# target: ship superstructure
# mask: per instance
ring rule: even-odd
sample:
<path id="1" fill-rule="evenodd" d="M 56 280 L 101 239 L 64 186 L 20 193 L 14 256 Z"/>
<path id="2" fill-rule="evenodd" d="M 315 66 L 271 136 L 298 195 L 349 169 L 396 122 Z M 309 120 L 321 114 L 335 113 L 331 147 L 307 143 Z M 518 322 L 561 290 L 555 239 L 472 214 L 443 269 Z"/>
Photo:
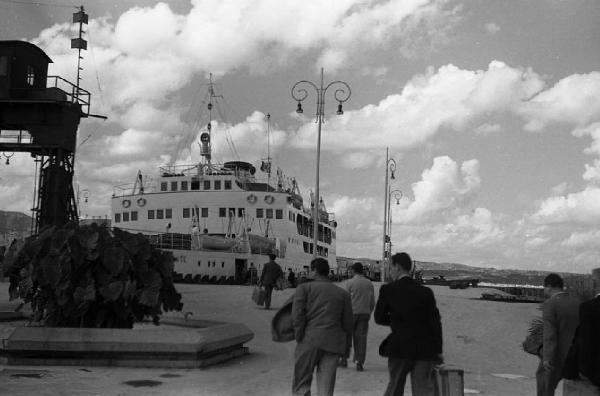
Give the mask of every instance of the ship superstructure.
<path id="1" fill-rule="evenodd" d="M 172 251 L 176 259 L 175 272 L 189 280 L 213 282 L 242 283 L 252 266 L 259 272 L 270 254 L 277 254 L 277 260 L 285 271 L 290 267 L 296 274 L 307 272 L 310 261 L 313 257 L 313 205 L 317 203 L 312 195 L 310 205 L 306 208 L 295 178 L 287 177 L 280 169 L 272 176 L 270 157 L 260 162 L 260 171 L 251 163 L 242 161 L 231 161 L 220 164 L 212 163 L 211 152 L 211 120 L 200 135 L 200 153 L 204 160 L 198 164 L 162 166 L 157 178 L 147 178 L 139 171 L 134 183 L 114 187 L 111 203 L 113 226 L 134 232 L 146 233 L 153 244 L 159 248 Z M 328 213 L 321 198 L 318 203 L 319 241 L 316 251 L 318 256 L 328 259 L 331 269 L 336 269 L 336 223 L 333 213 Z M 215 97 L 211 81 L 208 108 L 211 115 Z"/>

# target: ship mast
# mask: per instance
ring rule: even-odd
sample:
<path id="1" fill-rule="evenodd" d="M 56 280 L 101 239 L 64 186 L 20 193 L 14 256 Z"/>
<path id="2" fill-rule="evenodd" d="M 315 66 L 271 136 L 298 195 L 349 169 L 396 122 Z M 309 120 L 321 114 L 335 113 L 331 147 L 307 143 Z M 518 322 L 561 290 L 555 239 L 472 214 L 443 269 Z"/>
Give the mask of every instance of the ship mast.
<path id="1" fill-rule="evenodd" d="M 270 145 L 270 114 L 269 112 L 266 116 L 267 122 L 267 158 L 262 161 L 261 166 L 261 171 L 267 173 L 268 177 L 268 179 L 267 184 L 270 185 L 271 169 Z"/>
<path id="2" fill-rule="evenodd" d="M 208 89 L 209 95 L 207 107 L 209 115 L 209 120 L 207 126 L 207 132 L 203 132 L 200 137 L 201 149 L 201 156 L 204 157 L 204 163 L 210 165 L 211 163 L 211 137 L 212 121 L 213 119 L 212 114 L 213 106 L 213 102 L 216 102 L 216 99 L 222 97 L 215 94 L 214 85 L 212 78 L 212 72 L 209 75 L 209 87 Z"/>

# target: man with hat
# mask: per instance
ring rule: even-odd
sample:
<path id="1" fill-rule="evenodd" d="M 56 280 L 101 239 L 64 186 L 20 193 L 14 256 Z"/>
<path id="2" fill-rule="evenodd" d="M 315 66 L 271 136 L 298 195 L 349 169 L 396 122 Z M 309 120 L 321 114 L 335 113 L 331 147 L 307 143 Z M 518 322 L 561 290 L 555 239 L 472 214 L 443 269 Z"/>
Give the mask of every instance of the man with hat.
<path id="1" fill-rule="evenodd" d="M 375 306 L 374 287 L 371 281 L 364 276 L 364 269 L 362 263 L 358 262 L 353 264 L 352 269 L 354 276 L 347 282 L 345 286 L 351 297 L 353 317 L 353 331 L 352 344 L 350 344 L 345 356 L 341 358 L 340 365 L 347 368 L 347 360 L 350 354 L 350 346 L 354 345 L 354 359 L 357 371 L 363 371 L 366 354 L 368 326 L 371 314 Z"/>

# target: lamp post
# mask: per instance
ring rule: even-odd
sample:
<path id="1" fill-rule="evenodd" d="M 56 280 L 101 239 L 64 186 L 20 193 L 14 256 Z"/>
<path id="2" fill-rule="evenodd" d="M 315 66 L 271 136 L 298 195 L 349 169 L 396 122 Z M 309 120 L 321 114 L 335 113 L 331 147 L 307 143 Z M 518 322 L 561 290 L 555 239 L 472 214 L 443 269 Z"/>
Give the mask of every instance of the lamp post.
<path id="1" fill-rule="evenodd" d="M 382 276 L 384 281 L 388 280 L 389 270 L 389 257 L 387 257 L 387 250 L 386 248 L 389 237 L 387 228 L 389 220 L 388 219 L 389 203 L 388 205 L 389 191 L 389 179 L 395 180 L 394 173 L 396 169 L 397 165 L 394 159 L 389 158 L 389 149 L 386 147 L 385 178 L 384 201 L 384 209 L 383 232 L 382 255 L 383 272 Z"/>
<path id="2" fill-rule="evenodd" d="M 396 201 L 396 205 L 400 205 L 400 200 L 403 196 L 402 190 L 396 190 L 389 191 L 388 196 L 388 204 L 387 213 L 388 217 L 387 222 L 387 232 L 388 238 L 387 249 L 388 265 L 391 258 L 392 246 L 391 237 L 392 239 L 392 226 L 391 203 L 393 197 Z M 388 266 L 388 271 L 389 269 L 389 264 Z M 388 272 L 388 277 L 389 275 L 389 270 Z"/>
<path id="3" fill-rule="evenodd" d="M 313 202 L 313 258 L 317 257 L 320 197 L 319 184 L 320 153 L 321 139 L 321 132 L 325 107 L 325 93 L 331 87 L 337 87 L 334 93 L 334 97 L 338 102 L 337 115 L 343 115 L 342 103 L 348 100 L 351 94 L 350 86 L 341 80 L 331 82 L 324 87 L 323 67 L 321 69 L 320 87 L 310 81 L 302 80 L 295 83 L 292 88 L 291 93 L 293 99 L 297 101 L 297 107 L 296 112 L 302 115 L 303 111 L 301 102 L 308 97 L 308 91 L 305 87 L 310 87 L 314 88 L 317 98 L 316 113 L 318 128 L 316 167 L 315 198 Z"/>

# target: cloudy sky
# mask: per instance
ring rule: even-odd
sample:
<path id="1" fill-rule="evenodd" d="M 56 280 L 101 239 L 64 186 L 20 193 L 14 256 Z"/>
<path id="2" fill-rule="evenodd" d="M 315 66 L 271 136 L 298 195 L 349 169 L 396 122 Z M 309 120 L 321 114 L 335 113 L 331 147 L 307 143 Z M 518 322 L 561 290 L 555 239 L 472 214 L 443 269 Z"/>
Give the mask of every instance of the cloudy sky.
<path id="1" fill-rule="evenodd" d="M 271 149 L 275 164 L 297 179 L 304 193 L 314 188 L 316 134 L 314 93 L 304 102 L 305 115 L 298 117 L 289 90 L 297 80 L 318 81 L 320 67 L 325 68 L 325 82 L 342 79 L 353 88 L 343 116 L 335 116 L 337 102 L 328 90 L 322 141 L 321 188 L 327 207 L 338 219 L 338 255 L 380 258 L 381 254 L 386 147 L 398 165 L 392 188 L 403 191 L 403 198 L 392 206 L 394 250 L 408 250 L 417 260 L 453 262 L 490 267 L 586 272 L 600 265 L 600 29 L 600 2 L 593 0 L 341 0 L 317 1 L 256 0 L 98 0 L 82 2 L 91 20 L 86 30 L 89 49 L 84 53 L 83 87 L 92 92 L 92 113 L 108 115 L 108 120 L 86 119 L 80 125 L 75 176 L 80 189 L 89 191 L 89 202 L 81 206 L 85 216 L 110 214 L 109 201 L 114 185 L 133 181 L 138 169 L 150 176 L 164 163 L 198 161 L 197 139 L 205 106 L 208 74 L 212 72 L 224 97 L 223 118 L 216 129 L 215 160 L 241 159 L 256 163 L 266 155 L 266 114 L 271 113 Z M 29 6 L 27 1 L 0 0 L 0 39 L 24 39 L 39 45 L 54 61 L 49 72 L 74 81 L 77 54 L 68 46 L 77 29 L 70 22 L 73 9 L 68 0 L 45 0 Z M 0 208 L 28 212 L 32 201 L 34 164 L 29 155 L 14 155 L 10 166 L 0 165 Z"/>

